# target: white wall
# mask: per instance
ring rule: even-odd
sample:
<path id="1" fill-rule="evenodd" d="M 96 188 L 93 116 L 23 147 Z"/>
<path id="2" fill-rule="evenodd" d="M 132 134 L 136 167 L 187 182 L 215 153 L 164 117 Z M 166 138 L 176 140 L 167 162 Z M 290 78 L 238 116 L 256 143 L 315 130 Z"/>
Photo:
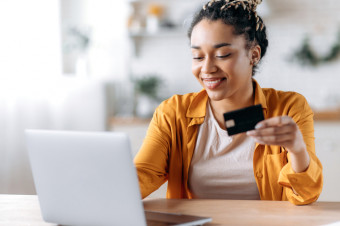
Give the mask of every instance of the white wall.
<path id="1" fill-rule="evenodd" d="M 88 76 L 93 78 L 106 79 L 121 81 L 126 79 L 128 70 L 127 59 L 129 48 L 127 36 L 127 31 L 126 27 L 128 11 L 128 5 L 125 1 L 97 0 L 60 0 L 61 4 L 62 26 L 62 30 L 63 44 L 65 45 L 68 30 L 75 27 L 81 29 L 89 29 L 90 45 L 86 53 L 88 68 Z M 75 64 L 77 59 L 77 52 L 68 53 L 64 51 L 63 58 L 64 65 L 63 69 L 66 74 L 76 74 Z"/>
<path id="2" fill-rule="evenodd" d="M 61 56 L 59 12 L 59 4 L 58 0 L 45 1 L 46 0 L 4 0 L 0 2 L 0 26 L 1 30 L 0 41 L 0 130 L 1 137 L 0 142 L 0 193 L 34 193 L 34 188 L 31 173 L 26 151 L 25 152 L 23 134 L 24 126 L 31 123 L 37 125 L 45 124 L 49 119 L 45 113 L 40 111 L 42 107 L 47 110 L 40 101 L 39 108 L 37 105 L 38 100 L 29 102 L 27 101 L 33 96 L 32 92 L 36 91 L 35 87 L 39 86 L 41 82 L 40 78 L 53 79 L 60 75 L 61 71 Z M 30 121 L 26 121 L 29 117 Z"/>
<path id="3" fill-rule="evenodd" d="M 267 87 L 273 87 L 279 89 L 296 91 L 302 93 L 310 103 L 313 108 L 317 110 L 323 110 L 335 107 L 340 106 L 340 89 L 337 88 L 340 83 L 340 68 L 339 59 L 333 62 L 314 67 L 302 66 L 297 63 L 293 63 L 289 62 L 294 51 L 301 46 L 302 41 L 307 34 L 311 39 L 311 44 L 317 54 L 323 56 L 327 54 L 336 41 L 337 35 L 340 30 L 340 17 L 339 13 L 340 7 L 340 2 L 332 0 L 318 1 L 303 1 L 297 4 L 293 2 L 292 6 L 302 6 L 298 9 L 290 7 L 290 0 L 283 4 L 283 0 L 266 20 L 268 28 L 269 45 L 268 52 L 260 68 L 260 72 L 256 77 L 262 86 Z M 284 4 L 288 9 L 284 12 Z M 274 0 L 271 4 L 274 2 L 279 2 Z"/>
<path id="4" fill-rule="evenodd" d="M 1 30 L 0 39 L 0 193 L 23 194 L 34 194 L 35 191 L 26 149 L 24 131 L 26 129 L 90 130 L 105 130 L 106 124 L 105 100 L 103 84 L 98 81 L 62 77 L 61 68 L 61 44 L 59 0 L 29 0 L 1 0 L 0 5 L 0 26 Z"/>
<path id="5" fill-rule="evenodd" d="M 1 29 L 0 42 L 0 78 L 5 79 L 21 78 L 29 76 L 51 76 L 60 75 L 61 69 L 61 50 L 59 12 L 59 0 L 53 0 L 48 1 L 40 0 L 32 0 L 28 1 L 22 0 L 2 0 L 0 3 L 0 25 Z"/>

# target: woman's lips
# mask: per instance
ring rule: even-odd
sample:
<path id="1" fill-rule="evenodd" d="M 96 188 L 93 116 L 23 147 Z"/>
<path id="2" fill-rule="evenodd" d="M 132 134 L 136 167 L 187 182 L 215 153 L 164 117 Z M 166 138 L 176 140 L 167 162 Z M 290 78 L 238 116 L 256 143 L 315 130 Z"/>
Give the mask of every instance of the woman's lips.
<path id="1" fill-rule="evenodd" d="M 206 87 L 210 89 L 214 89 L 216 88 L 227 79 L 225 78 L 202 78 L 202 80 L 205 86 Z"/>

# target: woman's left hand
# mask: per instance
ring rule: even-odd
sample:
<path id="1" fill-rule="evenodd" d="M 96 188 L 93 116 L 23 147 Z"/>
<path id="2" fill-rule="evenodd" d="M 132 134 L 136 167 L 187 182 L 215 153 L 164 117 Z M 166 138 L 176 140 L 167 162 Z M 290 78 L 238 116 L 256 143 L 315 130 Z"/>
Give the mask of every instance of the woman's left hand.
<path id="1" fill-rule="evenodd" d="M 308 168 L 310 160 L 304 140 L 302 135 L 297 125 L 290 116 L 278 116 L 260 122 L 256 125 L 255 130 L 249 131 L 248 130 L 247 134 L 255 139 L 255 141 L 261 144 L 272 145 L 276 145 L 284 147 L 290 153 L 291 159 L 291 165 L 294 171 L 297 173 L 305 171 Z"/>
<path id="2" fill-rule="evenodd" d="M 248 130 L 247 134 L 255 139 L 255 141 L 261 144 L 276 145 L 284 147 L 293 154 L 298 154 L 306 150 L 306 146 L 304 142 L 303 137 L 297 125 L 290 116 L 278 116 L 278 117 L 274 117 L 260 122 L 256 125 L 255 130 L 249 131 Z"/>

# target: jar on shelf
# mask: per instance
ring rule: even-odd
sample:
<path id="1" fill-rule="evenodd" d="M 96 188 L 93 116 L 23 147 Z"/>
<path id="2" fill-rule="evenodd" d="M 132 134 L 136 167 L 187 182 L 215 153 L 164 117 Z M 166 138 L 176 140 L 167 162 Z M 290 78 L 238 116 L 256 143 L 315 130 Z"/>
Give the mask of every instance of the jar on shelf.
<path id="1" fill-rule="evenodd" d="M 160 21 L 163 11 L 163 7 L 157 4 L 150 4 L 148 7 L 148 11 L 146 19 L 146 28 L 147 32 L 152 33 L 153 33 L 157 32 L 160 26 Z"/>
<path id="2" fill-rule="evenodd" d="M 140 10 L 139 10 L 141 6 L 139 5 L 142 4 L 138 1 L 134 2 L 130 2 L 130 10 L 127 24 L 129 31 L 137 33 L 141 31 L 142 31 L 143 27 L 143 17 L 144 16 L 140 15 Z"/>

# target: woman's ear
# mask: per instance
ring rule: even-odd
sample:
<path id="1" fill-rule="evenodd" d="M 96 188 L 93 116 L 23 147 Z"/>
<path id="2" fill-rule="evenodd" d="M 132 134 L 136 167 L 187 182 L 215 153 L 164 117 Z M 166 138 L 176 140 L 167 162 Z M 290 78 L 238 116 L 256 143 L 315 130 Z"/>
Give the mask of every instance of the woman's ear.
<path id="1" fill-rule="evenodd" d="M 255 66 L 260 61 L 261 57 L 261 47 L 258 45 L 253 46 L 250 50 L 251 58 L 251 65 Z"/>

